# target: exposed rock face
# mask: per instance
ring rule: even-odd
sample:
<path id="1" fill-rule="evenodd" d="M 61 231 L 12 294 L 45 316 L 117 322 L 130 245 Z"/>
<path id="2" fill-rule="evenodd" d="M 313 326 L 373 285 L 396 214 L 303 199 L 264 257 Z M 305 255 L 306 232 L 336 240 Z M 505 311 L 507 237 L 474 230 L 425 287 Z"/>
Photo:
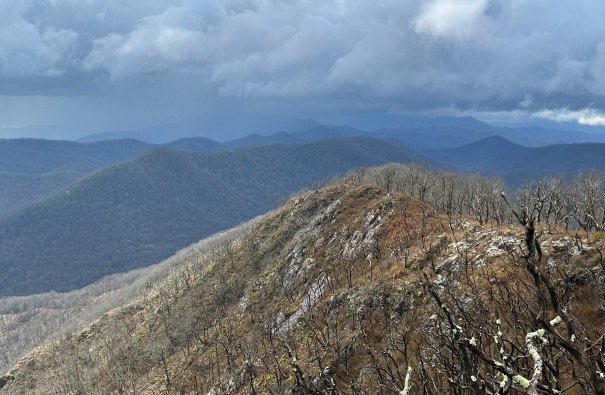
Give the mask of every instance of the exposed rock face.
<path id="1" fill-rule="evenodd" d="M 186 257 L 171 273 L 151 285 L 130 304 L 101 318 L 90 329 L 33 353 L 1 380 L 0 394 L 50 393 L 229 394 L 274 393 L 288 394 L 397 393 L 449 393 L 472 394 L 476 384 L 494 389 L 511 388 L 522 394 L 533 383 L 558 392 L 577 377 L 589 383 L 591 373 L 598 376 L 598 355 L 586 356 L 586 362 L 576 358 L 586 350 L 572 336 L 570 322 L 587 345 L 596 348 L 599 334 L 605 333 L 603 279 L 605 266 L 599 253 L 604 247 L 602 238 L 592 237 L 587 240 L 536 230 L 546 256 L 539 266 L 548 283 L 531 276 L 531 262 L 525 258 L 523 229 L 481 225 L 465 217 L 452 223 L 411 198 L 366 185 L 340 185 L 302 194 L 255 222 L 238 239 Z M 556 365 L 547 358 L 557 358 L 557 378 L 551 370 L 534 375 L 535 360 Z M 538 299 L 552 290 L 551 299 Z M 557 298 L 560 307 L 548 301 Z"/>

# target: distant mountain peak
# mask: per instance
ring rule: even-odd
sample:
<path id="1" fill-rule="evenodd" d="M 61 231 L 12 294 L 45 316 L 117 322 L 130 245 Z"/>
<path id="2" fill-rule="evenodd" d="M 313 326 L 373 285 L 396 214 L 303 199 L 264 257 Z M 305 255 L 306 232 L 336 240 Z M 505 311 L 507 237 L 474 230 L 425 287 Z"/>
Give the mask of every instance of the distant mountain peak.
<path id="1" fill-rule="evenodd" d="M 513 142 L 499 135 L 495 135 L 493 136 L 487 137 L 469 144 L 460 147 L 453 150 L 462 150 L 466 151 L 470 150 L 478 152 L 483 151 L 497 153 L 495 152 L 499 152 L 520 151 L 527 148 L 519 144 Z"/>

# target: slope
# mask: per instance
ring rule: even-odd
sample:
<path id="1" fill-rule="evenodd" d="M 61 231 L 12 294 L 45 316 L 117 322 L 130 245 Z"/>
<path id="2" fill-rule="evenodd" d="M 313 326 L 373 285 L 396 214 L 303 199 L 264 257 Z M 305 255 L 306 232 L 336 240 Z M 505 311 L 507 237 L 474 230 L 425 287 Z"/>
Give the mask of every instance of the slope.
<path id="1" fill-rule="evenodd" d="M 279 144 L 291 144 L 302 143 L 303 141 L 286 132 L 278 132 L 268 136 L 264 136 L 259 134 L 253 134 L 240 139 L 233 140 L 228 142 L 224 143 L 224 146 L 229 149 L 233 149 L 256 146 L 264 145 Z"/>
<path id="2" fill-rule="evenodd" d="M 231 110 L 227 112 L 219 112 L 159 125 L 137 130 L 130 130 L 101 133 L 83 137 L 77 141 L 84 142 L 92 142 L 110 139 L 117 139 L 134 138 L 154 144 L 162 144 L 178 139 L 202 136 L 223 142 L 230 139 L 243 137 L 253 133 L 273 133 L 283 131 L 294 131 L 308 129 L 318 124 L 314 120 L 274 116 L 270 117 L 252 113 L 235 113 Z"/>
<path id="3" fill-rule="evenodd" d="M 421 157 L 401 144 L 373 139 L 345 139 L 302 145 L 267 146 L 210 154 L 203 154 L 173 150 L 163 147 L 156 148 L 131 161 L 97 171 L 49 199 L 0 219 L 0 280 L 3 284 L 1 295 L 21 295 L 55 290 L 62 291 L 79 288 L 106 275 L 152 264 L 166 258 L 179 249 L 212 233 L 235 225 L 267 211 L 277 200 L 313 183 L 355 168 L 392 162 L 423 161 Z"/>
<path id="4" fill-rule="evenodd" d="M 68 166 L 76 166 L 90 171 L 118 161 L 128 159 L 148 149 L 150 145 L 137 140 L 111 140 L 87 144 L 78 143 L 70 141 L 35 139 L 0 139 L 0 172 L 25 173 L 42 174 Z"/>
<path id="5" fill-rule="evenodd" d="M 135 140 L 126 140 L 106 141 L 90 144 L 84 144 L 68 141 L 36 139 L 0 139 L 0 203 L 0 216 L 56 193 L 68 185 L 95 170 L 108 165 L 131 158 L 148 149 L 151 145 Z"/>
<path id="6" fill-rule="evenodd" d="M 493 136 L 480 141 L 456 148 L 432 151 L 427 151 L 426 154 L 441 163 L 468 172 L 480 172 L 486 174 L 495 174 L 504 178 L 510 186 L 516 186 L 524 181 L 539 178 L 544 175 L 561 174 L 571 177 L 582 171 L 593 168 L 605 169 L 605 143 L 586 143 L 558 144 L 541 147 L 524 147 L 498 136 Z"/>
<path id="7" fill-rule="evenodd" d="M 369 185 L 337 184 L 318 191 L 300 194 L 245 229 L 241 235 L 209 250 L 199 250 L 182 258 L 172 270 L 124 306 L 105 315 L 84 330 L 35 350 L 2 379 L 0 394 L 156 393 L 233 394 L 265 393 L 294 394 L 422 393 L 426 394 L 503 392 L 516 394 L 557 393 L 577 386 L 577 393 L 603 394 L 601 340 L 605 329 L 602 318 L 605 295 L 600 287 L 605 271 L 599 251 L 605 246 L 602 233 L 583 238 L 539 230 L 544 259 L 525 256 L 523 228 L 483 225 L 466 218 L 443 218 L 416 200 Z"/>
<path id="8" fill-rule="evenodd" d="M 171 148 L 183 150 L 206 153 L 209 152 L 215 152 L 225 150 L 226 148 L 223 144 L 211 139 L 203 137 L 191 137 L 179 139 L 162 145 Z"/>
<path id="9" fill-rule="evenodd" d="M 481 139 L 494 134 L 483 130 L 477 130 L 448 126 L 431 126 L 429 127 L 417 127 L 415 128 L 405 127 L 394 129 L 383 129 L 375 131 L 370 135 L 386 139 L 391 138 L 399 140 L 414 149 L 422 151 L 442 149 L 461 146 Z"/>
<path id="10" fill-rule="evenodd" d="M 501 174 L 511 171 L 517 170 L 514 160 L 517 157 L 521 157 L 532 150 L 531 149 L 514 143 L 500 136 L 492 136 L 455 148 L 431 151 L 427 151 L 426 154 L 438 160 L 442 163 L 469 172 L 481 172 L 490 173 L 497 172 Z"/>

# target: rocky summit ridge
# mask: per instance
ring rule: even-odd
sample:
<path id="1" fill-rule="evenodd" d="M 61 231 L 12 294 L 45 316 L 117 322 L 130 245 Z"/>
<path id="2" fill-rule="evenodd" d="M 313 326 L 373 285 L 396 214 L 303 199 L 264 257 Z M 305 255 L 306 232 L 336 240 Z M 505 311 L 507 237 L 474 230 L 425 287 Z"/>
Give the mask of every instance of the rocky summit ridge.
<path id="1" fill-rule="evenodd" d="M 86 329 L 34 350 L 0 380 L 0 394 L 499 394 L 604 394 L 605 275 L 604 240 L 602 232 L 580 232 L 536 226 L 543 256 L 528 255 L 523 226 L 478 222 L 469 217 L 444 215 L 413 198 L 372 185 L 337 182 L 331 186 L 298 194 L 279 208 L 225 235 L 210 246 L 194 245 L 173 264 L 167 274 L 150 282 L 136 298 L 100 317 Z"/>

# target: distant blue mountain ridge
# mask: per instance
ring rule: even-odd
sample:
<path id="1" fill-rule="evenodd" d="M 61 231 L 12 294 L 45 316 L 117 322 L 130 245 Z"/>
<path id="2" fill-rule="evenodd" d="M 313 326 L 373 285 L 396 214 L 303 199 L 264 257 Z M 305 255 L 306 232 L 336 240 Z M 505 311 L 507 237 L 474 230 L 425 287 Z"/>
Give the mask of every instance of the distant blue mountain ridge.
<path id="1" fill-rule="evenodd" d="M 91 142 L 110 139 L 134 138 L 148 143 L 159 144 L 167 144 L 176 140 L 203 137 L 223 143 L 226 149 L 281 143 L 299 143 L 346 137 L 377 137 L 383 139 L 396 139 L 416 150 L 424 151 L 459 147 L 488 137 L 498 135 L 518 144 L 528 147 L 536 147 L 560 143 L 589 142 L 605 142 L 605 133 L 590 133 L 583 130 L 552 129 L 535 126 L 529 127 L 507 127 L 495 126 L 478 120 L 472 117 L 394 117 L 387 122 L 399 126 L 366 130 L 348 126 L 323 124 L 311 119 L 283 118 L 269 118 L 257 116 L 247 116 L 230 119 L 199 117 L 138 130 L 119 131 L 97 134 L 81 138 L 78 142 Z M 238 136 L 245 136 L 233 139 L 225 139 L 225 136 Z"/>

